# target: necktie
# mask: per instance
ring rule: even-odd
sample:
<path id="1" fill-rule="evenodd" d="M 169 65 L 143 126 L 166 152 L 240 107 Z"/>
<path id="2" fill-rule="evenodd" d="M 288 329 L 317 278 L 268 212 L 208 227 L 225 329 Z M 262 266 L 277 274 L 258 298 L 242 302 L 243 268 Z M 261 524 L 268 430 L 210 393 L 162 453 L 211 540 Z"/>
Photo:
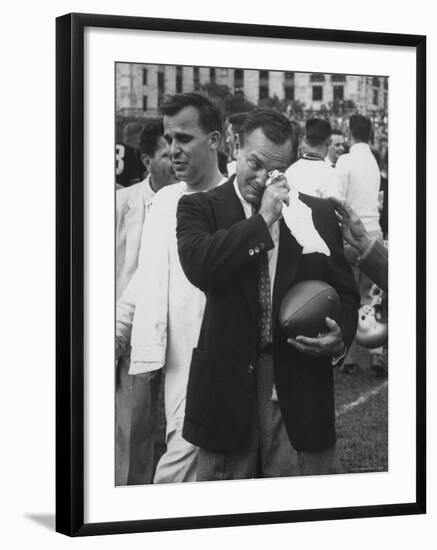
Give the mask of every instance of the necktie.
<path id="1" fill-rule="evenodd" d="M 258 299 L 259 312 L 258 323 L 259 347 L 260 350 L 264 349 L 267 344 L 271 343 L 271 308 L 270 283 L 268 257 L 267 251 L 263 250 L 259 255 L 257 265 L 257 277 Z"/>

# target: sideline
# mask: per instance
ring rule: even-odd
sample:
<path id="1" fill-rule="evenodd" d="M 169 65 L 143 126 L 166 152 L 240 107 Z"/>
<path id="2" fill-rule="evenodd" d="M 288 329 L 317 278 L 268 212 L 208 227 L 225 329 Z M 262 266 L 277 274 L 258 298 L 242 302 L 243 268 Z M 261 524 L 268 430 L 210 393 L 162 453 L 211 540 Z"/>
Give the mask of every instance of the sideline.
<path id="1" fill-rule="evenodd" d="M 335 414 L 336 418 L 337 418 L 349 412 L 358 406 L 363 404 L 369 400 L 372 397 L 382 392 L 388 385 L 388 379 L 378 386 L 360 396 L 357 400 L 342 406 Z"/>

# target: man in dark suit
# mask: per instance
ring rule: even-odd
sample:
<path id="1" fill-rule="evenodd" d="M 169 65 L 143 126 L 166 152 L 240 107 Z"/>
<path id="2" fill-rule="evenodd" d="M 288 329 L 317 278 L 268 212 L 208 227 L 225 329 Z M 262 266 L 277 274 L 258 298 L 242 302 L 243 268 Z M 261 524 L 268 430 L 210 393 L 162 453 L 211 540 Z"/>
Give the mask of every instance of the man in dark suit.
<path id="1" fill-rule="evenodd" d="M 344 258 L 341 233 L 331 204 L 325 200 L 300 194 L 299 198 L 311 209 L 314 226 L 330 250 L 330 256 L 319 253 L 305 254 L 281 217 L 283 203 L 289 201 L 288 185 L 284 177 L 266 187 L 269 173 L 274 170 L 284 171 L 296 158 L 297 142 L 293 127 L 283 115 L 268 109 L 257 109 L 248 115 L 239 137 L 236 176 L 215 190 L 183 197 L 179 203 L 177 233 L 181 264 L 189 280 L 206 293 L 206 306 L 197 348 L 193 350 L 188 386 L 183 436 L 199 448 L 197 480 L 232 479 L 335 472 L 335 422 L 333 384 L 333 361 L 342 357 L 355 335 L 359 300 L 352 274 Z M 327 317 L 327 332 L 317 338 L 288 339 L 278 324 L 278 307 L 285 293 L 294 283 L 312 279 L 324 280 L 336 289 L 341 299 L 341 318 L 338 324 Z M 258 290 L 267 285 L 268 301 Z"/>

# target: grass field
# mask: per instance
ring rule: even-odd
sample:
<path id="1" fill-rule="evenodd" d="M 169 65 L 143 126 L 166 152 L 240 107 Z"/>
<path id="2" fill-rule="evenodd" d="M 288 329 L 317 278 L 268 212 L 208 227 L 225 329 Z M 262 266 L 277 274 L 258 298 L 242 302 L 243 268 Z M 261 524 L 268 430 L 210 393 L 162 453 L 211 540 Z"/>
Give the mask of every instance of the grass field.
<path id="1" fill-rule="evenodd" d="M 366 350 L 361 350 L 359 357 L 360 366 L 353 375 L 344 374 L 338 369 L 334 370 L 336 413 L 337 449 L 343 473 L 373 472 L 387 471 L 388 467 L 388 381 L 377 379 L 369 366 L 368 356 Z M 165 449 L 165 417 L 163 395 L 164 384 L 161 380 L 159 421 L 156 428 L 155 466 Z"/>
<path id="2" fill-rule="evenodd" d="M 361 367 L 352 375 L 345 374 L 340 371 L 335 371 L 335 381 L 337 442 L 339 455 L 344 472 L 387 471 L 388 467 L 388 384 L 387 380 L 376 379 L 373 372 L 369 367 L 365 355 L 360 360 Z"/>

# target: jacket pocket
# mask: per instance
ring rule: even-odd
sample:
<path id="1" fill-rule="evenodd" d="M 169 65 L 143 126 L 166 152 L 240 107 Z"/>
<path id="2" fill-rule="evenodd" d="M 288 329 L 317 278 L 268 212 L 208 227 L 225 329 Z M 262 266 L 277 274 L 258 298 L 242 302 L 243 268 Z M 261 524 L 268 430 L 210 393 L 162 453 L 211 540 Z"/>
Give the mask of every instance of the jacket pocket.
<path id="1" fill-rule="evenodd" d="M 207 414 L 210 400 L 212 371 L 213 366 L 211 359 L 205 351 L 194 348 L 193 351 L 187 388 L 186 409 L 186 416 L 192 421 L 197 424 L 202 423 Z"/>

